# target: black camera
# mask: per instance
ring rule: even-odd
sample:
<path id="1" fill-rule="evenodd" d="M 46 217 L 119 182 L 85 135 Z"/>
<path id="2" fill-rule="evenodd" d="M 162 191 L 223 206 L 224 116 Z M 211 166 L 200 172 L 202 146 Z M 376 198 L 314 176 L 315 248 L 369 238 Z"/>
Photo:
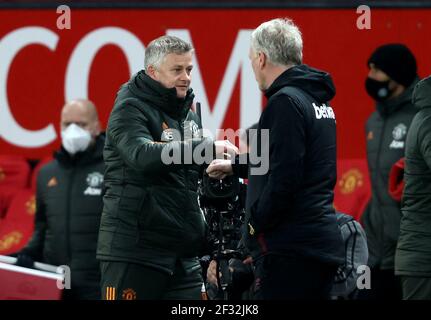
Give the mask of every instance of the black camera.
<path id="1" fill-rule="evenodd" d="M 208 227 L 208 232 L 207 239 L 213 252 L 221 250 L 221 252 L 226 254 L 231 251 L 236 249 L 238 242 L 241 237 L 241 229 L 243 225 L 245 213 L 245 199 L 246 185 L 240 182 L 239 178 L 235 176 L 229 176 L 221 180 L 211 178 L 205 173 L 198 188 L 200 206 L 203 211 Z"/>
<path id="2" fill-rule="evenodd" d="M 239 248 L 239 244 L 241 237 L 241 230 L 244 224 L 245 214 L 245 207 L 246 185 L 237 177 L 232 175 L 221 180 L 211 178 L 205 173 L 199 183 L 198 193 L 200 206 L 204 214 L 208 226 L 207 241 L 209 245 L 212 257 L 211 258 L 217 261 L 218 267 L 223 277 L 217 275 L 219 286 L 217 287 L 223 291 L 223 295 L 227 298 L 228 292 L 232 282 L 231 275 L 229 269 L 229 260 L 233 258 L 244 259 L 244 254 Z"/>

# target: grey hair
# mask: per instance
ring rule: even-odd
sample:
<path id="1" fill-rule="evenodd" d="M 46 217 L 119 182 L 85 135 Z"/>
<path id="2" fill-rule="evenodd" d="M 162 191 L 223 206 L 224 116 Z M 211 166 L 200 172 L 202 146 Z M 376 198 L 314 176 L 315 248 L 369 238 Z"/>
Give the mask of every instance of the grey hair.
<path id="1" fill-rule="evenodd" d="M 263 23 L 252 32 L 251 39 L 251 46 L 254 52 L 263 52 L 272 63 L 278 65 L 285 66 L 302 64 L 302 55 L 303 43 L 301 33 L 297 26 L 289 18 L 278 18 Z"/>
<path id="2" fill-rule="evenodd" d="M 184 54 L 194 50 L 191 44 L 177 37 L 173 36 L 162 36 L 150 42 L 148 46 L 145 51 L 144 67 L 146 72 L 149 66 L 152 65 L 157 68 L 161 63 L 165 56 L 171 53 L 180 54 Z"/>

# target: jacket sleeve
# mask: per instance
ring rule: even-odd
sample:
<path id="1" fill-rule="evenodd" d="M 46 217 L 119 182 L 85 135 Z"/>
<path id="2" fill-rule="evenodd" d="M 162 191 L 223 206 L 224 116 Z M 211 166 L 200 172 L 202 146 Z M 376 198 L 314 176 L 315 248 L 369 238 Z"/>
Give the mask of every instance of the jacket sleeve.
<path id="1" fill-rule="evenodd" d="M 249 155 L 248 153 L 244 153 L 242 154 L 236 155 L 234 159 L 232 161 L 232 170 L 235 175 L 239 177 L 244 179 L 248 178 L 248 173 Z"/>
<path id="2" fill-rule="evenodd" d="M 428 120 L 423 122 L 422 126 L 418 129 L 418 139 L 420 151 L 429 169 L 431 169 L 431 126 L 430 121 L 431 123 L 431 117 L 428 117 Z"/>
<path id="3" fill-rule="evenodd" d="M 44 187 L 41 181 L 43 180 L 41 177 L 42 171 L 40 171 L 37 178 L 36 201 L 35 224 L 34 230 L 31 238 L 25 248 L 24 248 L 19 252 L 30 256 L 35 260 L 42 261 L 43 259 L 43 251 L 45 239 L 45 235 L 47 226 L 46 212 L 46 208 L 44 200 L 42 194 L 43 194 L 42 189 Z"/>
<path id="4" fill-rule="evenodd" d="M 251 224 L 257 233 L 266 231 L 266 229 L 276 225 L 281 215 L 289 212 L 288 208 L 292 198 L 297 190 L 302 180 L 304 168 L 304 160 L 306 149 L 305 117 L 299 106 L 291 100 L 291 98 L 285 95 L 280 95 L 275 100 L 269 102 L 267 109 L 263 112 L 261 122 L 261 128 L 265 129 L 269 129 L 269 145 L 267 149 L 269 152 L 269 169 L 267 182 L 260 197 L 251 207 L 251 215 L 252 219 Z M 266 142 L 262 140 L 262 145 Z"/>
<path id="5" fill-rule="evenodd" d="M 135 170 L 146 172 L 153 172 L 165 171 L 168 169 L 178 168 L 178 165 L 193 164 L 184 162 L 184 154 L 193 152 L 198 145 L 204 151 L 211 150 L 212 152 L 214 148 L 212 140 L 207 138 L 197 139 L 191 139 L 184 141 L 158 142 L 153 139 L 149 129 L 149 121 L 145 115 L 133 104 L 127 103 L 113 111 L 110 118 L 108 126 L 107 135 L 109 140 L 114 146 L 126 164 Z M 179 159 L 171 155 L 180 155 Z M 194 161 L 192 156 L 187 159 Z M 179 160 L 172 162 L 174 158 Z M 206 155 L 210 156 L 209 151 Z"/>

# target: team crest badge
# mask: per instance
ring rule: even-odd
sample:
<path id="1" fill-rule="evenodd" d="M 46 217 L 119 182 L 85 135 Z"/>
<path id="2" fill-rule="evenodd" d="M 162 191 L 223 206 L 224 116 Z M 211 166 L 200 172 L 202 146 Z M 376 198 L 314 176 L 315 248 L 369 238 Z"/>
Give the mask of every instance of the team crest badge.
<path id="1" fill-rule="evenodd" d="M 350 194 L 354 192 L 357 188 L 362 186 L 363 184 L 363 175 L 359 170 L 355 168 L 356 169 L 351 169 L 345 173 L 343 175 L 339 183 L 340 190 L 342 194 Z"/>
<path id="2" fill-rule="evenodd" d="M 88 186 L 84 192 L 84 195 L 97 195 L 97 196 L 101 195 L 102 191 L 103 180 L 103 176 L 101 173 L 97 172 L 92 172 L 94 173 L 89 173 L 86 180 Z"/>

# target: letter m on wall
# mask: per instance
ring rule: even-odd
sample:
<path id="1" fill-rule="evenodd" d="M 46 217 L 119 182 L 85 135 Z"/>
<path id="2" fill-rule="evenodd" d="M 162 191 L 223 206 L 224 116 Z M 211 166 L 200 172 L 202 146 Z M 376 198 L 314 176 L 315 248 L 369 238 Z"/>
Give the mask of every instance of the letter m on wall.
<path id="1" fill-rule="evenodd" d="M 241 75 L 240 92 L 240 120 L 239 127 L 245 128 L 256 122 L 259 118 L 261 111 L 262 98 L 261 93 L 257 85 L 248 56 L 250 42 L 250 38 L 252 30 L 240 30 L 235 41 L 234 46 L 229 59 L 213 108 L 210 107 L 202 76 L 197 59 L 199 52 L 194 55 L 193 59 L 194 68 L 192 74 L 192 86 L 196 95 L 195 101 L 201 102 L 202 108 L 203 126 L 214 134 L 216 130 L 222 128 L 223 122 L 227 113 L 231 97 L 239 74 Z M 193 44 L 189 31 L 185 29 L 168 29 L 167 34 L 172 36 L 176 36 Z M 212 50 L 211 47 L 206 50 Z"/>

